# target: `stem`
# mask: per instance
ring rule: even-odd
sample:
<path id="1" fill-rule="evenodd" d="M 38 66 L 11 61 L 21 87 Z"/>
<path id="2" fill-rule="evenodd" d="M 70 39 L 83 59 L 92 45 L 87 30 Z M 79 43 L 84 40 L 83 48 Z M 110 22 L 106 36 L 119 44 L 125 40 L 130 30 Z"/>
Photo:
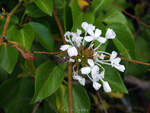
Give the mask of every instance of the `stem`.
<path id="1" fill-rule="evenodd" d="M 34 105 L 34 107 L 32 113 L 36 113 L 37 110 L 42 101 L 42 100 L 38 102 Z"/>
<path id="2" fill-rule="evenodd" d="M 21 25 L 23 22 L 25 15 L 25 11 L 22 17 L 19 25 Z"/>
<path id="3" fill-rule="evenodd" d="M 120 56 L 121 59 L 127 61 L 140 64 L 150 66 L 150 63 L 147 63 L 135 60 L 125 58 L 121 57 Z M 105 56 L 106 58 L 110 58 L 110 56 Z"/>
<path id="4" fill-rule="evenodd" d="M 69 113 L 73 113 L 73 100 L 72 87 L 72 63 L 70 61 L 68 64 L 68 71 L 69 75 L 68 76 L 69 90 Z"/>
<path id="5" fill-rule="evenodd" d="M 7 15 L 7 19 L 5 23 L 4 29 L 3 30 L 2 37 L 5 36 L 7 30 L 10 20 L 11 17 L 19 7 L 21 5 L 20 1 L 11 12 Z"/>
<path id="6" fill-rule="evenodd" d="M 64 36 L 64 31 L 60 21 L 56 12 L 54 8 L 53 7 L 53 11 L 54 17 L 56 21 L 60 31 L 61 35 L 63 39 L 64 44 L 66 44 L 66 42 Z"/>

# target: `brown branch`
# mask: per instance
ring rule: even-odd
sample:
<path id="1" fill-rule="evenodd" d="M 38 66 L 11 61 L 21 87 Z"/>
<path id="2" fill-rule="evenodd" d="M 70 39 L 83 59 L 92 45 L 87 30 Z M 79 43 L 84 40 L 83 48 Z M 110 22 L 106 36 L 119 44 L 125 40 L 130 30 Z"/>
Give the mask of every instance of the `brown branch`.
<path id="1" fill-rule="evenodd" d="M 148 25 L 143 22 L 137 17 L 129 13 L 125 10 L 118 4 L 115 2 L 112 3 L 117 6 L 127 15 L 134 19 L 139 23 L 143 25 L 148 28 L 150 28 L 150 25 Z"/>
<path id="2" fill-rule="evenodd" d="M 38 102 L 34 105 L 34 107 L 32 113 L 36 113 L 36 112 L 42 101 L 42 100 Z"/>
<path id="3" fill-rule="evenodd" d="M 0 47 L 2 42 L 3 42 L 3 38 L 2 37 L 4 37 L 6 33 L 8 27 L 11 17 L 20 6 L 21 4 L 21 2 L 19 2 L 15 7 L 7 16 L 7 17 L 4 28 L 3 29 L 2 36 L 0 39 Z"/>
<path id="4" fill-rule="evenodd" d="M 69 90 L 69 113 L 73 113 L 73 100 L 72 87 L 72 63 L 70 61 L 68 64 L 68 71 L 69 75 L 68 76 Z"/>
<path id="5" fill-rule="evenodd" d="M 54 8 L 53 9 L 53 13 L 58 26 L 62 37 L 63 39 L 64 44 L 66 44 L 66 42 L 64 36 L 64 31 L 60 21 L 56 12 Z"/>

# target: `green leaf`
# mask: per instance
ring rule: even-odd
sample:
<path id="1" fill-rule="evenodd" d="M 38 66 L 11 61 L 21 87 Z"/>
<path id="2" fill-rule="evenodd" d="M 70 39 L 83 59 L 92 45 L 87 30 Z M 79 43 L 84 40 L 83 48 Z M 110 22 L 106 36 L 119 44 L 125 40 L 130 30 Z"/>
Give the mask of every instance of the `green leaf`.
<path id="1" fill-rule="evenodd" d="M 76 113 L 80 113 L 78 112 L 85 113 L 90 113 L 90 100 L 88 95 L 85 89 L 80 85 L 73 85 L 73 112 Z M 66 106 L 62 107 L 61 111 L 62 109 L 62 112 L 65 112 L 66 110 L 66 113 L 69 107 L 69 102 L 68 104 L 69 100 L 69 92 L 68 94 L 69 90 L 67 88 L 65 96 L 65 105 Z"/>
<path id="2" fill-rule="evenodd" d="M 32 105 L 27 104 L 29 103 L 28 97 L 29 98 L 31 98 L 33 94 L 34 86 L 32 79 L 29 78 L 19 79 L 15 77 L 9 79 L 4 82 L 3 83 L 0 87 L 0 106 L 3 107 L 5 112 L 8 113 L 31 113 L 32 109 Z M 7 96 L 5 95 L 8 94 Z"/>
<path id="3" fill-rule="evenodd" d="M 77 1 L 78 0 L 74 0 L 71 7 L 72 11 L 73 22 L 73 26 L 72 31 L 76 32 L 78 27 L 78 29 L 81 29 L 81 25 L 83 21 L 84 23 L 84 21 L 88 23 L 93 23 L 94 22 L 94 18 L 95 18 L 93 13 L 92 12 L 88 12 L 84 13 L 80 8 Z"/>
<path id="4" fill-rule="evenodd" d="M 45 62 L 38 67 L 35 78 L 35 93 L 33 98 L 31 102 L 32 103 L 34 103 L 45 98 L 46 98 L 55 92 L 59 87 L 62 82 L 62 81 L 64 77 L 64 73 L 63 69 L 55 65 L 54 62 L 50 61 L 46 61 L 48 62 Z"/>
<path id="5" fill-rule="evenodd" d="M 8 75 L 9 74 L 0 67 L 0 86 L 1 84 L 2 83 L 7 79 Z"/>
<path id="6" fill-rule="evenodd" d="M 26 14 L 32 17 L 37 18 L 45 16 L 48 16 L 40 10 L 35 4 L 29 4 L 26 9 L 25 12 Z"/>
<path id="7" fill-rule="evenodd" d="M 71 30 L 73 22 L 72 21 L 72 16 L 71 9 L 65 1 L 64 14 L 64 27 L 66 32 Z"/>
<path id="8" fill-rule="evenodd" d="M 6 71 L 10 74 L 10 72 L 11 74 L 17 62 L 18 58 L 18 53 L 16 49 L 15 48 L 8 45 L 2 44 L 0 48 L 0 66 Z"/>
<path id="9" fill-rule="evenodd" d="M 113 0 L 92 0 L 91 8 L 94 13 L 96 12 L 100 12 L 98 11 L 102 10 L 111 4 Z"/>
<path id="10" fill-rule="evenodd" d="M 116 34 L 116 37 L 117 38 L 113 39 L 113 41 L 118 50 L 122 53 L 126 51 L 127 50 L 129 51 L 122 55 L 125 56 L 127 58 L 131 59 L 135 59 L 135 48 L 132 34 L 128 27 L 127 27 L 124 25 L 120 23 L 114 23 L 109 25 L 108 26 L 108 27 L 113 29 L 114 30 Z"/>
<path id="11" fill-rule="evenodd" d="M 125 25 L 127 25 L 127 21 L 125 17 L 122 13 L 123 12 L 118 11 L 120 10 L 114 9 L 113 10 L 110 6 L 109 11 L 108 9 L 104 19 L 102 20 L 107 24 L 115 23 L 116 22 L 121 23 Z"/>
<path id="12" fill-rule="evenodd" d="M 103 66 L 105 69 L 106 70 L 104 80 L 106 80 L 109 84 L 112 90 L 117 92 L 128 93 L 128 91 L 125 86 L 119 73 L 116 69 L 112 67 L 107 65 L 103 65 Z"/>
<path id="13" fill-rule="evenodd" d="M 23 28 L 19 29 L 16 29 L 14 32 L 13 36 L 13 40 L 21 44 L 25 47 L 26 50 L 29 50 L 33 42 L 34 38 L 34 32 L 32 26 L 30 24 L 26 24 Z"/>
<path id="14" fill-rule="evenodd" d="M 34 2 L 42 11 L 51 16 L 52 16 L 53 4 L 53 0 L 34 0 Z"/>
<path id="15" fill-rule="evenodd" d="M 48 51 L 51 51 L 51 53 L 54 49 L 54 39 L 49 29 L 45 26 L 39 23 L 33 22 L 30 23 L 30 24 L 34 29 L 36 35 L 38 39 L 40 44 Z"/>
<path id="16" fill-rule="evenodd" d="M 150 57 L 150 52 L 148 43 L 147 42 L 144 38 L 145 37 L 142 37 L 138 36 L 137 38 L 136 36 L 135 43 L 136 56 L 136 60 L 144 62 L 149 62 L 150 60 L 149 55 Z"/>

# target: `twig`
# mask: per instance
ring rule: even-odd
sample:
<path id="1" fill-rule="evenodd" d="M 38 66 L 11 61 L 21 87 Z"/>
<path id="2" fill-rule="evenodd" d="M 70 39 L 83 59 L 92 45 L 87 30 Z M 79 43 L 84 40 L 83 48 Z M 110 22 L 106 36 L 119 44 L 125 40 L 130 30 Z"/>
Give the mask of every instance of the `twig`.
<path id="1" fill-rule="evenodd" d="M 105 113 L 107 113 L 107 111 L 102 99 L 99 92 L 98 91 L 98 96 L 100 101 L 103 106 L 104 110 Z"/>
<path id="2" fill-rule="evenodd" d="M 69 75 L 68 76 L 69 90 L 69 113 L 73 113 L 73 100 L 72 87 L 72 63 L 70 61 L 68 64 L 68 71 Z"/>
<path id="3" fill-rule="evenodd" d="M 0 39 L 0 47 L 2 42 L 3 42 L 3 38 L 2 37 L 4 37 L 6 33 L 8 27 L 11 17 L 20 6 L 21 4 L 21 2 L 19 2 L 15 7 L 7 16 L 7 17 L 4 28 L 3 29 L 2 36 Z"/>
<path id="4" fill-rule="evenodd" d="M 36 113 L 37 110 L 42 101 L 42 100 L 38 102 L 34 105 L 34 107 L 32 113 Z"/>
<path id="5" fill-rule="evenodd" d="M 139 23 L 143 25 L 148 28 L 150 28 L 150 25 L 148 25 L 143 22 L 137 17 L 129 13 L 125 10 L 118 4 L 115 2 L 112 3 L 117 6 L 127 15 L 133 18 L 134 19 Z"/>
<path id="6" fill-rule="evenodd" d="M 56 12 L 54 8 L 53 9 L 53 13 L 58 26 L 62 37 L 63 39 L 64 44 L 66 44 L 66 42 L 64 36 L 64 31 L 60 21 Z"/>

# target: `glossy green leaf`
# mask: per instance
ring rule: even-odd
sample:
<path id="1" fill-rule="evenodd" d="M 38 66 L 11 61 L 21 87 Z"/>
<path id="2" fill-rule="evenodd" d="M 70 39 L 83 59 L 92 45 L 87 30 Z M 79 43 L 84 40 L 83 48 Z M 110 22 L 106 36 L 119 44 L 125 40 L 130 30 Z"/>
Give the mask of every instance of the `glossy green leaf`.
<path id="1" fill-rule="evenodd" d="M 55 65 L 54 62 L 50 61 L 46 61 L 48 62 L 45 62 L 38 67 L 35 78 L 35 93 L 33 98 L 31 102 L 32 103 L 34 103 L 45 98 L 46 98 L 55 92 L 59 87 L 62 82 L 62 81 L 64 77 L 64 73 L 63 69 Z"/>
<path id="2" fill-rule="evenodd" d="M 135 59 L 135 48 L 132 34 L 128 27 L 127 27 L 124 25 L 120 23 L 114 23 L 109 25 L 108 26 L 108 27 L 113 29 L 114 30 L 116 34 L 116 38 L 114 39 L 113 40 L 114 43 L 118 50 L 122 53 L 127 50 L 129 51 L 122 55 L 125 56 L 127 58 L 131 59 Z"/>
<path id="3" fill-rule="evenodd" d="M 127 21 L 125 17 L 122 13 L 123 12 L 118 11 L 120 10 L 114 9 L 113 10 L 110 6 L 109 11 L 108 9 L 104 19 L 102 20 L 107 24 L 115 23 L 116 22 L 121 23 L 125 25 L 127 25 Z"/>
<path id="4" fill-rule="evenodd" d="M 78 29 L 81 29 L 81 26 L 82 22 L 93 23 L 94 21 L 94 14 L 92 12 L 88 12 L 84 13 L 80 8 L 78 4 L 77 0 L 74 0 L 71 7 L 72 11 L 73 22 L 73 26 L 72 31 L 76 32 L 78 27 Z"/>
<path id="5" fill-rule="evenodd" d="M 0 48 L 0 66 L 6 71 L 10 74 L 10 72 L 11 74 L 17 62 L 18 58 L 18 53 L 16 49 L 15 48 L 8 45 L 2 44 L 2 46 Z"/>
<path id="6" fill-rule="evenodd" d="M 29 4 L 26 9 L 25 12 L 26 14 L 32 17 L 37 18 L 42 17 L 47 15 L 39 9 L 35 4 Z"/>
<path id="7" fill-rule="evenodd" d="M 0 67 L 0 86 L 1 84 L 2 83 L 7 79 L 8 75 L 8 73 Z"/>
<path id="8" fill-rule="evenodd" d="M 0 87 L 0 107 L 1 105 L 4 109 L 5 113 L 31 113 L 32 109 L 32 105 L 27 104 L 29 103 L 28 97 L 29 98 L 31 98 L 33 94 L 34 86 L 32 79 L 27 78 L 19 79 L 15 77 L 11 78 L 5 81 Z M 7 97 L 6 95 L 7 93 Z"/>
<path id="9" fill-rule="evenodd" d="M 51 16 L 52 16 L 53 4 L 53 0 L 34 0 L 34 2 L 42 11 Z"/>
<path id="10" fill-rule="evenodd" d="M 93 12 L 99 12 L 99 11 L 104 9 L 111 4 L 113 0 L 92 0 L 91 8 Z"/>
<path id="11" fill-rule="evenodd" d="M 34 31 L 38 39 L 40 44 L 48 51 L 51 51 L 51 53 L 54 49 L 54 39 L 52 35 L 50 30 L 45 26 L 39 23 L 33 22 L 30 23 L 30 24 L 34 29 Z"/>
<path id="12" fill-rule="evenodd" d="M 54 109 L 54 111 L 58 112 L 59 111 L 61 113 L 65 113 L 62 111 L 64 104 L 64 97 L 67 87 L 66 85 L 60 85 L 59 89 L 52 95 L 51 96 L 47 98 L 48 103 L 52 106 L 49 106 Z"/>
<path id="13" fill-rule="evenodd" d="M 117 92 L 128 93 L 128 91 L 125 86 L 122 80 L 121 76 L 118 71 L 114 68 L 110 66 L 106 65 L 103 65 L 103 66 L 105 69 L 106 70 L 104 80 L 106 80 L 109 84 L 112 90 L 113 91 Z"/>
<path id="14" fill-rule="evenodd" d="M 26 50 L 29 50 L 33 42 L 34 38 L 34 31 L 31 25 L 30 24 L 26 24 L 23 28 L 19 29 L 16 29 L 13 35 L 13 40 L 21 44 L 25 47 Z"/>
<path id="15" fill-rule="evenodd" d="M 64 27 L 66 32 L 71 30 L 73 22 L 72 21 L 72 16 L 71 9 L 65 1 L 64 14 Z"/>
<path id="16" fill-rule="evenodd" d="M 90 113 L 90 100 L 88 95 L 85 89 L 80 85 L 73 85 L 73 112 L 76 113 L 80 113 L 78 112 L 85 113 Z M 63 106 L 61 110 L 66 113 L 67 113 L 69 106 L 69 102 L 68 104 L 69 100 L 69 95 L 68 91 L 69 92 L 67 88 L 65 96 L 65 106 Z"/>

